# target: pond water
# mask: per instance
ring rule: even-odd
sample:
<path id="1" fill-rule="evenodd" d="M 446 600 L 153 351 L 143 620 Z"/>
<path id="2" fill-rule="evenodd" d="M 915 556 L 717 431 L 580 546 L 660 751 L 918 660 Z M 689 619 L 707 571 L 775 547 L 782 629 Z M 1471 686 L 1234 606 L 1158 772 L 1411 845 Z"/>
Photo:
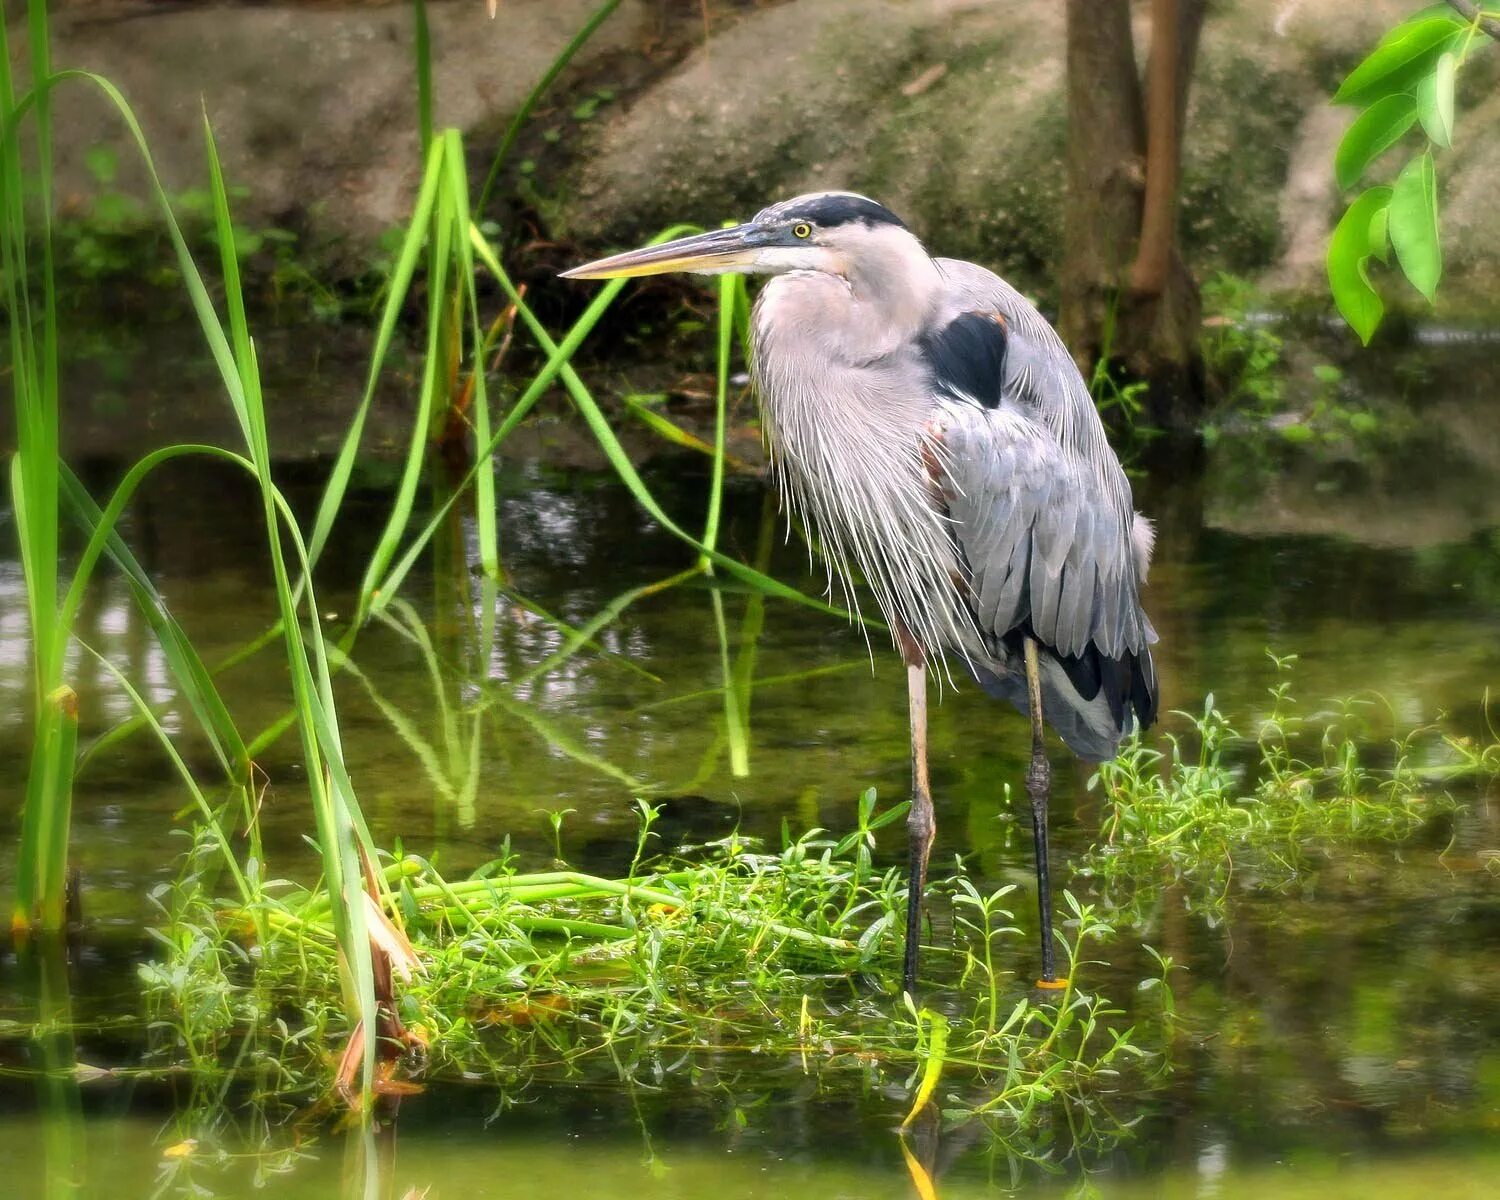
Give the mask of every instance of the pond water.
<path id="1" fill-rule="evenodd" d="M 996 1190 L 1118 1196 L 1491 1195 L 1500 1159 L 1500 809 L 1472 785 L 1455 788 L 1464 806 L 1402 846 L 1331 849 L 1279 886 L 1238 885 L 1224 914 L 1194 912 L 1169 893 L 1102 951 L 1101 990 L 1126 1004 L 1149 970 L 1143 943 L 1172 954 L 1179 1026 L 1158 1076 L 1109 1101 L 1119 1128 L 1092 1145 L 1058 1112 L 1040 1114 L 1042 1152 L 1067 1162 L 1056 1176 L 969 1131 L 920 1127 L 909 1148 L 923 1169 L 914 1177 L 895 1132 L 910 1099 L 904 1074 L 809 1074 L 795 1058 L 731 1056 L 715 1068 L 623 1084 L 604 1076 L 536 1084 L 504 1111 L 484 1081 L 441 1085 L 402 1103 L 399 1120 L 379 1133 L 341 1130 L 324 1118 L 280 1120 L 269 1132 L 244 1108 L 185 1153 L 187 1084 L 131 1074 L 141 1043 L 135 964 L 153 953 L 151 889 L 175 876 L 187 801 L 170 767 L 144 737 L 94 755 L 78 787 L 73 828 L 83 921 L 65 973 L 77 1034 L 78 1086 L 35 1078 L 35 986 L 11 949 L 0 953 L 0 1194 L 22 1196 L 258 1195 L 268 1185 L 288 1197 L 557 1195 L 698 1197 L 980 1195 Z M 606 473 L 530 460 L 504 467 L 500 526 L 510 586 L 492 649 L 479 656 L 472 527 L 456 524 L 405 587 L 401 605 L 361 634 L 339 691 L 347 757 L 376 841 L 438 857 L 450 877 L 495 857 L 505 836 L 531 866 L 553 859 L 552 813 L 565 812 L 557 839 L 568 860 L 599 874 L 626 869 L 635 839 L 635 797 L 664 804 L 663 837 L 700 842 L 737 827 L 775 843 L 782 827 L 848 829 L 864 788 L 893 803 L 908 787 L 904 674 L 887 647 L 835 619 L 723 589 L 729 656 L 752 675 L 747 773 L 731 770 L 711 591 L 698 581 L 640 595 L 583 651 L 539 672 L 563 640 L 528 604 L 580 626 L 621 595 L 669 579 L 691 562 Z M 1416 377 L 1377 362 L 1347 386 L 1394 395 L 1407 419 L 1359 451 L 1226 435 L 1206 455 L 1147 454 L 1136 500 L 1161 530 L 1147 603 L 1158 631 L 1165 709 L 1200 710 L 1208 693 L 1239 730 L 1254 730 L 1278 678 L 1266 651 L 1297 656 L 1293 692 L 1308 715 L 1360 697 L 1365 744 L 1377 758 L 1391 733 L 1440 719 L 1455 736 L 1487 737 L 1481 700 L 1500 677 L 1500 414 L 1489 347 L 1443 346 Z M 262 633 L 274 610 L 254 497 L 218 471 L 181 464 L 145 492 L 125 533 L 208 662 Z M 982 882 L 1030 884 L 1030 837 L 1019 800 L 1028 731 L 1018 716 L 966 687 L 947 690 L 931 717 L 939 858 L 962 854 Z M 26 747 L 28 646 L 8 512 L 0 510 L 0 889 L 9 892 Z M 321 567 L 320 600 L 330 629 L 340 629 L 390 495 L 390 468 L 370 462 Z M 821 586 L 757 478 L 728 490 L 724 546 L 805 591 Z M 166 670 L 123 585 L 106 579 L 87 608 L 82 635 L 164 703 L 173 699 Z M 292 737 L 258 758 L 270 781 L 261 818 L 274 872 L 306 878 L 308 812 Z M 1098 834 L 1098 803 L 1083 769 L 1054 751 L 1054 879 L 1086 893 L 1069 866 Z M 274 648 L 229 671 L 222 685 L 242 730 L 260 730 L 281 715 L 286 679 Z M 696 524 L 707 480 L 699 459 L 655 457 L 646 478 L 669 510 Z M 85 740 L 131 714 L 127 698 L 83 656 L 76 671 Z M 284 473 L 293 502 L 310 512 L 327 462 L 298 455 Z M 98 435 L 81 456 L 97 490 L 120 468 Z M 208 748 L 174 712 L 188 760 L 212 774 Z M 903 840 L 891 829 L 880 854 L 898 862 Z M 1170 714 L 1161 731 L 1184 736 L 1188 718 Z"/>

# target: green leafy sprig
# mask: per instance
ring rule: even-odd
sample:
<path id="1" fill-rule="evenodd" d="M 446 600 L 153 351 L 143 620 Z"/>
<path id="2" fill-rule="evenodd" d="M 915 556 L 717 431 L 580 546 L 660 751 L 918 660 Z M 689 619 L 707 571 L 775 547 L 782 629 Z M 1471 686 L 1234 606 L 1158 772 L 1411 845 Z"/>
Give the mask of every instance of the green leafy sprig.
<path id="1" fill-rule="evenodd" d="M 1386 307 L 1370 276 L 1371 259 L 1389 266 L 1392 249 L 1402 274 L 1430 304 L 1434 301 L 1443 266 L 1438 217 L 1436 151 L 1451 149 L 1454 130 L 1456 77 L 1477 44 L 1488 45 L 1490 38 L 1479 36 L 1491 27 L 1496 14 L 1478 9 L 1464 17 L 1446 4 L 1427 8 L 1388 33 L 1368 56 L 1349 73 L 1333 97 L 1333 103 L 1353 105 L 1362 110 L 1343 137 L 1335 153 L 1334 170 L 1341 192 L 1352 192 L 1379 159 L 1419 128 L 1422 142 L 1390 184 L 1371 185 L 1352 198 L 1333 233 L 1326 256 L 1327 275 L 1335 303 L 1345 320 L 1367 345 L 1383 317 Z"/>

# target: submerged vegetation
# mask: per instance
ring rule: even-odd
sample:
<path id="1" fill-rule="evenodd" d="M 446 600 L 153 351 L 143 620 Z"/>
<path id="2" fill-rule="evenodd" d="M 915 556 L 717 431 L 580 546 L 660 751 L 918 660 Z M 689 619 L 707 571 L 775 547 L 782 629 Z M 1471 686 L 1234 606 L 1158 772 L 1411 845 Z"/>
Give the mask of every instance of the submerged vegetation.
<path id="1" fill-rule="evenodd" d="M 1116 760 L 1102 765 L 1088 785 L 1105 799 L 1099 841 L 1074 867 L 1112 897 L 1111 906 L 1139 921 L 1159 891 L 1178 888 L 1190 906 L 1221 919 L 1236 873 L 1253 886 L 1276 888 L 1294 880 L 1311 855 L 1331 847 L 1404 841 L 1456 810 L 1448 784 L 1465 777 L 1491 778 L 1500 773 L 1500 737 L 1481 749 L 1430 726 L 1392 735 L 1382 765 L 1370 763 L 1369 736 L 1361 715 L 1379 704 L 1376 698 L 1343 702 L 1338 713 L 1312 718 L 1299 715 L 1289 676 L 1296 656 L 1271 656 L 1280 680 L 1270 691 L 1272 706 L 1251 736 L 1240 735 L 1208 696 L 1199 714 L 1178 713 L 1192 724 L 1191 736 L 1164 735 L 1162 749 L 1137 741 L 1124 747 Z"/>
<path id="2" fill-rule="evenodd" d="M 1143 924 L 1149 907 L 1171 892 L 1214 923 L 1224 918 L 1230 886 L 1274 892 L 1294 876 L 1308 854 L 1343 853 L 1362 842 L 1404 842 L 1456 810 L 1442 786 L 1461 777 L 1500 773 L 1500 741 L 1480 749 L 1421 729 L 1398 738 L 1381 766 L 1365 761 L 1344 715 L 1302 720 L 1284 680 L 1255 739 L 1239 739 L 1209 699 L 1188 737 L 1165 736 L 1166 752 L 1136 744 L 1090 781 L 1107 799 L 1094 847 L 1079 858 L 1059 938 L 1067 968 L 1062 992 L 1032 988 L 1030 938 L 1016 920 L 1013 884 L 986 890 L 962 857 L 932 880 L 943 931 L 929 952 L 926 1007 L 890 994 L 905 892 L 900 868 L 879 866 L 880 831 L 900 821 L 905 805 L 879 810 L 872 791 L 859 800 L 859 827 L 841 838 L 815 828 L 772 847 L 739 833 L 661 854 L 655 849 L 657 809 L 642 800 L 634 858 L 624 878 L 602 878 L 566 867 L 523 872 L 510 847 L 463 878 L 447 878 L 433 861 L 400 851 L 367 877 L 367 912 L 382 1008 L 377 1093 L 399 1096 L 435 1081 L 483 1081 L 513 1104 L 539 1083 L 602 1078 L 644 1085 L 755 1055 L 826 1082 L 851 1073 L 910 1084 L 911 1121 L 931 1103 L 950 1124 L 977 1120 L 1009 1155 L 1044 1160 L 1030 1117 L 1039 1104 L 1066 1104 L 1079 1149 L 1124 1137 L 1110 1098 L 1171 1075 L 1167 1046 L 1178 1036 L 1171 956 L 1147 949 L 1155 969 L 1116 1001 L 1101 992 L 1097 960 L 1119 923 Z M 159 1071 L 182 1067 L 307 1103 L 348 1086 L 349 1060 L 335 1061 L 350 1030 L 341 1004 L 337 944 L 326 888 L 267 881 L 250 901 L 213 898 L 224 873 L 221 836 L 205 825 L 178 885 L 162 891 L 164 961 L 144 966 Z M 1292 748 L 1312 739 L 1320 756 L 1304 762 Z"/>

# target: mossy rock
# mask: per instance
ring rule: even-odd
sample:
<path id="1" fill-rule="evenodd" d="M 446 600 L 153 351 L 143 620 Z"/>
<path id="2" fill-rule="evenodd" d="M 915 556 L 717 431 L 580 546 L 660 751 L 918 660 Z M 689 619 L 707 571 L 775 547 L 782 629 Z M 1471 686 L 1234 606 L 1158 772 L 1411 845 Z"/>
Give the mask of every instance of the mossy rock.
<path id="1" fill-rule="evenodd" d="M 713 223 L 727 217 L 745 218 L 768 202 L 802 191 L 839 187 L 863 191 L 887 203 L 939 252 L 988 258 L 1005 266 L 1048 263 L 1057 240 L 1062 172 L 1061 14 L 1049 8 L 1021 3 L 935 7 L 863 0 L 804 0 L 753 13 L 716 37 L 591 136 L 564 184 L 559 233 L 586 242 L 629 242 L 677 220 Z"/>
<path id="2" fill-rule="evenodd" d="M 852 188 L 886 202 L 937 252 L 984 261 L 1032 292 L 1051 294 L 1060 254 L 1066 132 L 1063 6 L 1016 2 L 919 5 L 887 0 L 795 0 L 745 14 L 586 135 L 560 182 L 554 233 L 593 248 L 637 242 L 669 223 L 745 218 L 767 202 L 817 188 Z M 1187 257 L 1201 277 L 1220 270 L 1261 277 L 1325 298 L 1321 252 L 1340 207 L 1330 164 L 1340 125 L 1327 100 L 1338 79 L 1411 8 L 1404 0 L 1374 0 L 1352 12 L 1330 0 L 1275 6 L 1243 0 L 1211 5 L 1192 88 L 1180 210 Z M 1459 124 L 1473 129 L 1474 141 L 1451 154 L 1446 218 L 1453 296 L 1470 305 L 1484 300 L 1500 264 L 1500 223 L 1488 217 L 1500 178 L 1500 140 L 1480 133 L 1496 127 L 1493 88 Z M 1136 27 L 1138 48 L 1149 44 L 1149 21 Z M 1280 262 L 1297 240 L 1295 264 Z"/>
<path id="3" fill-rule="evenodd" d="M 1180 197 L 1184 250 L 1190 263 L 1248 275 L 1270 267 L 1281 251 L 1280 182 L 1284 180 L 1299 125 L 1314 94 L 1305 77 L 1278 62 L 1249 56 L 1237 47 L 1204 44 L 1192 88 Z"/>

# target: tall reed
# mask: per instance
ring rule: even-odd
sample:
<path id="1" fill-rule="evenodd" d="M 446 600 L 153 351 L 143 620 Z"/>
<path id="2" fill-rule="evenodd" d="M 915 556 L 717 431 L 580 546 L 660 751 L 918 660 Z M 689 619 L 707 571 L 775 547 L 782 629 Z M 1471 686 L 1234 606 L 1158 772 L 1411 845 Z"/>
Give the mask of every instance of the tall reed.
<path id="1" fill-rule="evenodd" d="M 229 323 L 226 333 L 171 209 L 138 124 L 123 96 L 106 80 L 86 72 L 50 70 L 46 4 L 33 0 L 29 5 L 32 89 L 18 99 L 9 75 L 9 42 L 0 40 L 0 118 L 3 122 L 3 220 L 0 225 L 18 428 L 18 450 L 11 463 L 11 480 L 26 579 L 34 666 L 35 741 L 24 803 L 13 929 L 21 937 L 33 926 L 57 930 L 64 918 L 71 795 L 78 725 L 77 697 L 66 682 L 67 658 L 79 605 L 93 567 L 115 538 L 115 524 L 133 492 L 158 465 L 181 454 L 209 454 L 252 473 L 259 485 L 320 848 L 355 1012 L 372 1028 L 375 1002 L 357 856 L 359 844 L 374 853 L 343 760 L 327 660 L 308 574 L 310 564 L 300 532 L 272 479 L 270 447 L 256 361 L 245 312 L 226 188 L 211 134 L 204 122 L 213 207 Z M 56 282 L 51 250 L 51 90 L 68 79 L 92 83 L 113 103 L 142 158 L 202 332 L 211 350 L 246 444 L 246 455 L 215 447 L 177 446 L 153 453 L 130 470 L 102 511 L 80 494 L 77 505 L 92 532 L 60 605 L 59 516 L 63 477 L 60 452 Z M 185 691 L 202 696 L 209 676 L 176 626 L 153 622 L 168 630 L 169 658 Z M 34 113 L 36 210 L 28 214 L 22 199 L 27 181 L 18 147 L 21 118 Z M 139 585 L 134 592 L 157 619 L 160 599 Z M 29 244 L 40 245 L 41 267 L 34 275 L 27 258 Z M 306 601 L 311 619 L 304 635 L 296 592 Z M 292 544 L 300 585 L 287 561 L 283 536 Z M 373 1041 L 365 1054 L 364 1079 L 373 1079 Z"/>
<path id="2" fill-rule="evenodd" d="M 65 682 L 66 632 L 56 618 L 59 589 L 59 449 L 57 308 L 51 222 L 51 103 L 47 88 L 39 86 L 18 100 L 11 75 L 9 33 L 0 27 L 0 125 L 4 134 L 0 157 L 0 267 L 4 282 L 18 448 L 10 463 L 10 488 L 26 586 L 32 653 L 34 739 L 25 792 L 16 896 L 11 924 L 18 937 L 34 922 L 56 930 L 63 924 L 74 755 L 78 725 L 77 697 Z M 45 0 L 30 0 L 27 10 L 32 80 L 46 81 L 52 72 Z M 19 126 L 29 108 L 36 151 L 34 231 L 24 204 L 28 188 L 20 151 Z M 40 262 L 30 261 L 31 246 L 38 248 Z"/>
<path id="3" fill-rule="evenodd" d="M 359 858 L 375 853 L 345 761 L 332 678 L 367 618 L 384 612 L 446 515 L 461 498 L 473 497 L 490 623 L 501 586 L 493 462 L 503 443 L 548 390 L 559 381 L 631 495 L 698 558 L 683 577 L 724 571 L 763 595 L 837 611 L 718 551 L 730 354 L 747 315 L 743 283 L 731 280 L 721 289 L 714 468 L 702 535 L 696 537 L 667 515 L 640 477 L 570 361 L 625 283 L 607 284 L 562 339 L 554 340 L 529 309 L 472 217 L 463 143 L 457 131 L 432 130 L 430 57 L 425 36 L 419 36 L 419 104 L 426 148 L 423 176 L 379 320 L 363 393 L 306 535 L 277 488 L 258 363 L 243 292 L 227 185 L 206 114 L 203 129 L 224 310 L 217 308 L 172 209 L 135 116 L 119 90 L 97 74 L 51 69 L 46 0 L 28 0 L 31 90 L 17 94 L 6 32 L 0 31 L 0 250 L 18 435 L 9 478 L 25 576 L 32 647 L 34 741 L 24 803 L 13 929 L 58 929 L 64 921 L 72 790 L 78 764 L 78 698 L 67 682 L 74 626 L 99 561 L 114 564 L 161 647 L 179 698 L 209 738 L 225 780 L 242 806 L 255 860 L 261 857 L 248 795 L 252 758 L 281 729 L 297 729 L 351 1015 L 371 1028 L 376 1006 Z M 189 300 L 241 434 L 239 447 L 179 443 L 161 447 L 131 466 L 102 506 L 71 473 L 60 456 L 57 284 L 52 252 L 51 95 L 64 83 L 96 89 L 110 102 L 139 155 Z M 279 640 L 289 668 L 291 708 L 276 728 L 247 743 L 233 723 L 215 679 L 116 528 L 138 489 L 164 464 L 185 456 L 207 456 L 256 480 L 275 588 L 277 621 L 244 655 Z M 325 642 L 314 591 L 314 570 L 339 520 L 379 378 L 419 268 L 425 265 L 427 302 L 423 371 L 400 478 L 361 584 L 355 621 L 336 647 Z M 490 410 L 484 358 L 488 342 L 475 278 L 481 265 L 500 283 L 519 327 L 528 331 L 547 358 L 542 368 L 498 420 Z M 471 468 L 424 525 L 418 521 L 420 486 L 430 462 L 430 436 L 462 363 L 469 369 L 465 415 L 476 443 Z M 728 735 L 736 772 L 745 770 L 747 681 L 731 666 L 721 609 L 717 607 Z M 168 756 L 183 775 L 244 899 L 250 900 L 262 876 L 237 864 L 215 810 L 168 743 Z M 528 99 L 527 112 L 567 61 L 616 6 L 606 2 Z M 61 517 L 78 524 L 85 542 L 69 574 L 60 568 Z M 165 739 L 164 725 L 122 676 L 117 676 L 141 712 L 134 725 Z M 21 126 L 30 124 L 36 161 L 22 162 Z M 367 1088 L 373 1073 L 374 1038 L 365 1040 L 362 1067 Z M 476 781 L 470 770 L 457 791 L 471 796 Z M 585 628 L 567 653 L 588 641 Z"/>

